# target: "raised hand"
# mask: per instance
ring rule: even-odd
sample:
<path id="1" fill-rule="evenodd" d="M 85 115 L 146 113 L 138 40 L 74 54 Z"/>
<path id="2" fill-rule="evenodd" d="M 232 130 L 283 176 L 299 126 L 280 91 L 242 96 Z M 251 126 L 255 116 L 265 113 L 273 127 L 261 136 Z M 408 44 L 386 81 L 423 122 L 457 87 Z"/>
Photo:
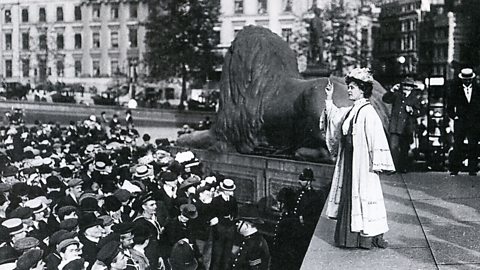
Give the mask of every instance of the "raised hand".
<path id="1" fill-rule="evenodd" d="M 331 100 L 333 95 L 334 88 L 333 84 L 330 80 L 329 78 L 328 81 L 326 88 L 325 86 L 326 99 L 329 100 Z"/>

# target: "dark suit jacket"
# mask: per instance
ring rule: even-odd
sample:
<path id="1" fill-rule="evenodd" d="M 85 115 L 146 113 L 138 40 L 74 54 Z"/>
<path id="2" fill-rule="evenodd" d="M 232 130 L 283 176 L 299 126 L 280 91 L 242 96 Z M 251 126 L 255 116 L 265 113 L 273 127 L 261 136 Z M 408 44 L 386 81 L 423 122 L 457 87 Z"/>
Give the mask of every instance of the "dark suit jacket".
<path id="1" fill-rule="evenodd" d="M 462 121 L 464 121 L 465 127 L 474 129 L 480 125 L 480 88 L 477 84 L 473 83 L 473 88 L 470 102 L 468 102 L 464 92 L 463 85 L 461 81 L 452 88 L 448 96 L 447 105 L 447 111 L 450 118 Z"/>
<path id="2" fill-rule="evenodd" d="M 383 95 L 382 100 L 388 104 L 392 104 L 391 119 L 390 118 L 389 131 L 390 133 L 407 135 L 412 134 L 415 129 L 416 125 L 416 119 L 420 114 L 420 99 L 416 90 L 412 90 L 412 91 L 407 98 L 401 90 L 393 92 L 389 91 Z M 407 113 L 406 106 L 410 106 L 414 109 L 412 113 Z"/>

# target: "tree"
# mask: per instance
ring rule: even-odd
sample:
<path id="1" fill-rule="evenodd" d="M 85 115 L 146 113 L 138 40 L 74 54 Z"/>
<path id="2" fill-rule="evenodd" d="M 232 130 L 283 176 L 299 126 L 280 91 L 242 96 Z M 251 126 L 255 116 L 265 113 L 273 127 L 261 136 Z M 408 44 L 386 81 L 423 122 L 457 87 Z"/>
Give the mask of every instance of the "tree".
<path id="1" fill-rule="evenodd" d="M 182 90 L 179 109 L 183 109 L 184 103 L 186 99 L 186 84 L 188 80 L 193 79 L 205 81 L 214 70 L 215 66 L 219 63 L 220 57 L 215 53 L 216 43 L 214 27 L 218 22 L 219 12 L 219 4 L 218 0 L 169 0 L 151 11 L 147 25 L 146 42 L 148 48 L 145 58 L 149 67 L 150 76 L 159 79 L 167 79 L 173 77 L 180 77 L 182 80 Z"/>

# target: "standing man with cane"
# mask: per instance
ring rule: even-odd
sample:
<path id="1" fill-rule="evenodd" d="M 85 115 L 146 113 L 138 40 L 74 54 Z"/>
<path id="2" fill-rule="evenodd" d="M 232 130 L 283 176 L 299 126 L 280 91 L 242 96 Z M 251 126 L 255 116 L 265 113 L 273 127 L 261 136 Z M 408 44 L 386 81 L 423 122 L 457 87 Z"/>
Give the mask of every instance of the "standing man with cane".
<path id="1" fill-rule="evenodd" d="M 476 75 L 471 68 L 464 68 L 459 75 L 460 81 L 451 91 L 450 95 L 447 101 L 447 108 L 448 116 L 454 120 L 454 140 L 453 149 L 449 157 L 450 161 L 450 175 L 456 176 L 461 168 L 462 161 L 464 158 L 464 154 L 462 150 L 465 138 L 468 140 L 468 167 L 469 175 L 473 176 L 477 175 L 477 159 L 478 155 L 477 150 L 477 146 L 479 138 L 480 104 L 480 95 L 478 86 L 474 81 Z"/>

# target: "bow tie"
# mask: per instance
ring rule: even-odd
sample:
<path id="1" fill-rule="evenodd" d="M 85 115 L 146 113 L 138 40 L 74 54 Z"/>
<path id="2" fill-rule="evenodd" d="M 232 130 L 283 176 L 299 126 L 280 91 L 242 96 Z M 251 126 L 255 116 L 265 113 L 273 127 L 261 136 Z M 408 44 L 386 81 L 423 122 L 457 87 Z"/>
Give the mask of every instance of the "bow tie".
<path id="1" fill-rule="evenodd" d="M 468 85 L 463 85 L 464 90 L 471 91 L 472 89 L 472 85 L 470 84 L 471 85 L 466 86 Z"/>

